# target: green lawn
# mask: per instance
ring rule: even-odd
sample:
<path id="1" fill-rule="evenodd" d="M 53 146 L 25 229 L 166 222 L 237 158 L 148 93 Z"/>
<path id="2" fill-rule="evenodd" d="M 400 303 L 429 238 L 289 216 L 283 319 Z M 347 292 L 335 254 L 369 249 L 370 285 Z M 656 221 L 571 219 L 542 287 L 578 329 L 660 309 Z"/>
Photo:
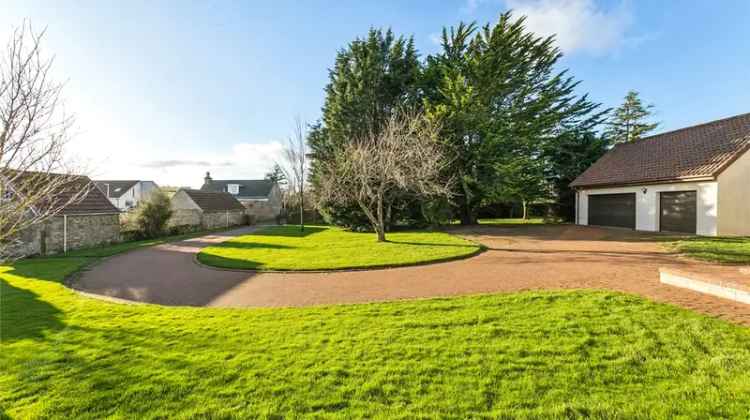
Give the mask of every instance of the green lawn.
<path id="1" fill-rule="evenodd" d="M 546 222 L 544 218 L 532 217 L 527 219 L 517 218 L 492 218 L 480 219 L 478 220 L 479 224 L 484 225 L 517 225 L 540 224 L 545 224 Z"/>
<path id="2" fill-rule="evenodd" d="M 689 257 L 712 262 L 742 264 L 750 264 L 750 238 L 712 237 L 691 237 L 677 241 L 674 245 L 677 251 Z"/>
<path id="3" fill-rule="evenodd" d="M 299 309 L 200 309 L 115 304 L 82 297 L 59 284 L 63 278 L 93 258 L 35 259 L 0 268 L 0 330 L 0 417 L 42 418 L 280 418 L 285 417 L 370 418 L 567 418 L 579 416 L 598 418 L 747 418 L 750 402 L 750 330 L 677 308 L 618 293 L 576 291 L 516 294 Z"/>
<path id="4" fill-rule="evenodd" d="M 478 253 L 482 248 L 477 244 L 443 232 L 393 232 L 387 234 L 388 243 L 377 243 L 375 233 L 350 232 L 339 228 L 323 226 L 308 226 L 302 233 L 296 225 L 267 227 L 256 233 L 236 238 L 216 246 L 206 248 L 198 255 L 198 259 L 205 264 L 224 268 L 268 270 L 312 270 L 383 267 L 398 266 L 440 261 L 469 256 Z"/>

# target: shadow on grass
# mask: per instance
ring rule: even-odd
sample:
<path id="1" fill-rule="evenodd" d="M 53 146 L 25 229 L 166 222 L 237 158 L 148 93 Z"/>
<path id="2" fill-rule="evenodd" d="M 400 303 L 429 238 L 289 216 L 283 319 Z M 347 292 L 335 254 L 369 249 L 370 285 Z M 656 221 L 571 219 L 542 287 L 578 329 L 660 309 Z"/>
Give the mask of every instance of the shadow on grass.
<path id="1" fill-rule="evenodd" d="M 43 339 L 46 332 L 64 329 L 65 324 L 62 320 L 63 314 L 58 308 L 40 299 L 38 295 L 28 290 L 13 286 L 0 277 L 0 342 L 5 343 L 25 339 Z M 20 274 L 11 269 L 7 274 Z"/>
<path id="2" fill-rule="evenodd" d="M 278 250 L 287 249 L 297 249 L 298 247 L 294 246 L 279 244 L 273 244 L 261 242 L 240 242 L 229 241 L 221 243 L 208 245 L 213 248 L 230 249 L 250 250 L 263 249 L 274 249 Z"/>
<path id="3" fill-rule="evenodd" d="M 732 264 L 746 264 L 750 263 L 750 238 L 744 237 L 691 237 L 680 240 L 675 243 L 675 248 L 685 256 L 705 261 Z"/>
<path id="4" fill-rule="evenodd" d="M 228 269 L 249 270 L 264 270 L 265 266 L 264 264 L 252 260 L 227 257 L 209 254 L 201 253 L 197 256 L 198 261 L 202 264 L 212 267 Z"/>
<path id="5" fill-rule="evenodd" d="M 738 245 L 747 245 L 750 249 L 750 237 L 711 237 L 697 236 L 695 237 L 688 237 L 682 238 L 682 241 L 686 243 L 707 243 L 721 245 L 737 244 Z"/>
<path id="6" fill-rule="evenodd" d="M 295 225 L 285 225 L 281 226 L 274 226 L 262 229 L 257 232 L 257 236 L 271 236 L 292 237 L 296 237 L 300 238 L 305 237 L 328 230 L 328 227 L 320 226 L 305 226 L 304 230 L 300 230 L 300 227 Z"/>
<path id="7" fill-rule="evenodd" d="M 405 241 L 391 240 L 387 240 L 386 243 L 390 243 L 394 244 L 416 246 L 442 247 L 455 248 L 479 248 L 479 245 L 469 244 L 450 244 L 438 243 L 416 242 Z"/>

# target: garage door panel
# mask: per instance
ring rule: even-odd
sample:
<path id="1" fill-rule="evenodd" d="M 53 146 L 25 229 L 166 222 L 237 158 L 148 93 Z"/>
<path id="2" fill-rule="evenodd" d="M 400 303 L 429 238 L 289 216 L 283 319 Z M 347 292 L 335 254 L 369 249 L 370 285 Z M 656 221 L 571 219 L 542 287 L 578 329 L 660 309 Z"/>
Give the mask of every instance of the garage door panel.
<path id="1" fill-rule="evenodd" d="M 619 227 L 635 229 L 636 215 L 636 193 L 624 193 L 622 194 L 598 194 L 589 196 L 589 225 Z"/>
<path id="2" fill-rule="evenodd" d="M 697 228 L 697 196 L 696 191 L 681 191 L 677 192 L 664 192 L 660 193 L 660 230 L 666 232 L 675 232 L 696 234 Z"/>

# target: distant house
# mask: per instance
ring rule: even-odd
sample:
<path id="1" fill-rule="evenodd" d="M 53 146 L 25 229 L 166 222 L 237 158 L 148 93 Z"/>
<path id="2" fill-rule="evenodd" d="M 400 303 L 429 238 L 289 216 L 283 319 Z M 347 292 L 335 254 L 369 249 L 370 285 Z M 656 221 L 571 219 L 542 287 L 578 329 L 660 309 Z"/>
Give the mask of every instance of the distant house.
<path id="1" fill-rule="evenodd" d="M 648 137 L 634 142 L 617 145 L 570 184 L 576 191 L 576 223 L 586 225 L 613 226 L 646 231 L 680 232 L 712 236 L 719 235 L 750 235 L 750 113 Z"/>
<path id="2" fill-rule="evenodd" d="M 99 180 L 94 181 L 96 186 L 109 200 L 114 206 L 123 211 L 127 211 L 133 209 L 143 200 L 147 199 L 150 193 L 158 188 L 157 184 L 152 181 L 122 180 Z"/>
<path id="3" fill-rule="evenodd" d="M 91 186 L 91 181 L 88 177 L 80 176 L 75 179 L 55 197 L 49 197 L 53 201 L 58 200 L 61 204 L 71 202 L 58 213 L 45 222 L 33 226 L 20 233 L 17 243 L 13 247 L 12 253 L 21 256 L 54 254 L 76 249 L 87 248 L 118 242 L 120 238 L 119 210 L 96 188 Z M 15 194 L 24 195 L 22 190 L 8 181 L 8 177 L 0 176 L 0 182 L 5 192 L 3 199 L 14 199 Z M 88 190 L 88 193 L 79 200 L 73 200 L 78 192 Z M 39 176 L 39 173 L 25 172 L 23 176 Z M 61 177 L 65 175 L 44 174 L 43 177 Z M 18 181 L 26 184 L 25 188 L 29 187 L 30 182 Z M 29 212 L 39 211 L 30 207 Z M 13 177 L 18 180 L 23 178 Z"/>
<path id="4" fill-rule="evenodd" d="M 254 216 L 256 220 L 263 221 L 273 220 L 282 210 L 282 194 L 277 182 L 266 180 L 214 180 L 207 171 L 201 191 L 218 192 L 228 193 L 234 197 L 247 208 L 249 214 Z"/>
<path id="5" fill-rule="evenodd" d="M 215 192 L 187 189 L 179 189 L 171 199 L 173 214 L 169 225 L 176 226 L 188 226 L 199 227 L 203 229 L 211 229 L 235 226 L 246 224 L 246 208 L 230 194 L 221 192 Z"/>

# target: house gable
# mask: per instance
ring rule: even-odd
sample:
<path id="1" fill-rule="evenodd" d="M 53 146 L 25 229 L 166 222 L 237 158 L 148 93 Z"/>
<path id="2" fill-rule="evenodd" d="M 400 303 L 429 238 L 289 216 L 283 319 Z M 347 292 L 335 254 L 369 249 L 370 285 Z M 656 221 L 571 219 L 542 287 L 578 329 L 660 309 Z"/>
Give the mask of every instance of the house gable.
<path id="1" fill-rule="evenodd" d="M 718 201 L 720 205 L 718 209 L 719 214 L 718 229 L 718 235 L 735 235 L 750 236 L 750 205 L 748 205 L 748 197 L 750 197 L 750 151 L 746 151 L 740 156 L 718 176 Z"/>

